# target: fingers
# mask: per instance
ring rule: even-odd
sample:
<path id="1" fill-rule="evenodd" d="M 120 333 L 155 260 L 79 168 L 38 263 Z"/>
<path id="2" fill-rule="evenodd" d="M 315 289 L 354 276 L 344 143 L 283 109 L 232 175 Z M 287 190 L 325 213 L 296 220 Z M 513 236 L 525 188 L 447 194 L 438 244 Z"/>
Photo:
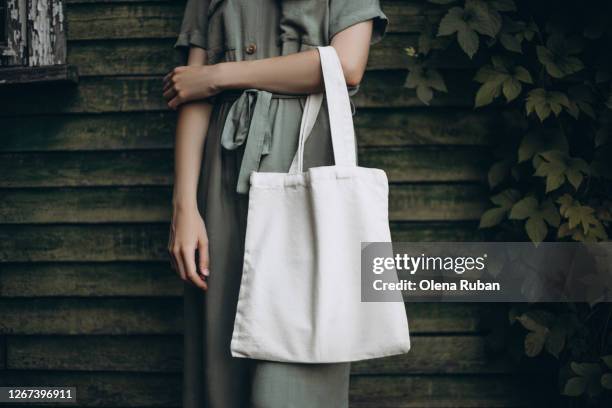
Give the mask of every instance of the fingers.
<path id="1" fill-rule="evenodd" d="M 185 70 L 187 68 L 183 66 L 179 66 L 170 71 L 169 73 L 165 75 L 162 81 L 164 89 L 168 87 L 169 86 L 167 85 L 172 83 L 174 79 L 173 80 L 174 75 L 179 73 Z"/>
<path id="2" fill-rule="evenodd" d="M 174 74 L 174 70 L 173 70 L 166 74 L 162 80 L 162 83 L 164 84 L 164 88 L 166 85 L 171 79 Z"/>
<path id="3" fill-rule="evenodd" d="M 179 248 L 175 245 L 171 251 L 174 267 L 177 272 L 179 276 L 182 280 L 186 280 L 187 278 L 186 272 L 184 266 L 183 268 L 181 252 Z"/>
<path id="4" fill-rule="evenodd" d="M 164 93 L 170 89 L 171 89 L 174 87 L 175 83 L 174 79 L 172 79 L 163 85 L 162 93 Z"/>
<path id="5" fill-rule="evenodd" d="M 172 99 L 176 96 L 178 92 L 176 88 L 172 87 L 170 88 L 169 88 L 163 92 L 163 97 L 168 101 Z"/>
<path id="6" fill-rule="evenodd" d="M 198 275 L 196 267 L 195 258 L 195 248 L 189 248 L 183 247 L 180 252 L 181 254 L 181 260 L 188 280 L 198 287 L 206 291 L 207 285 L 202 276 Z"/>
<path id="7" fill-rule="evenodd" d="M 175 85 L 176 83 L 177 75 L 185 70 L 188 67 L 184 67 L 180 66 L 182 67 L 177 67 L 175 68 L 167 74 L 166 74 L 162 80 L 162 88 L 164 92 Z"/>
<path id="8" fill-rule="evenodd" d="M 168 248 L 170 256 L 172 268 L 176 271 L 179 276 L 183 281 L 187 281 L 187 274 L 183 259 L 181 248 L 178 244 L 176 244 L 173 231 L 171 231 L 171 241 Z"/>
<path id="9" fill-rule="evenodd" d="M 168 102 L 168 107 L 173 110 L 176 110 L 183 102 L 180 96 L 178 95 L 176 96 Z"/>
<path id="10" fill-rule="evenodd" d="M 176 273 L 180 275 L 177 263 L 173 256 L 171 256 L 170 259 L 171 267 Z"/>
<path id="11" fill-rule="evenodd" d="M 163 96 L 168 102 L 168 107 L 172 109 L 177 109 L 179 105 L 185 102 L 186 95 L 185 92 L 179 91 L 177 87 L 174 86 L 170 88 L 163 92 Z"/>
<path id="12" fill-rule="evenodd" d="M 171 267 L 179 275 L 179 271 L 176 260 L 173 253 L 174 241 L 174 235 L 172 227 L 170 229 L 168 248 L 168 251 L 170 259 Z"/>
<path id="13" fill-rule="evenodd" d="M 198 269 L 200 274 L 204 275 L 204 277 L 208 277 L 210 275 L 209 266 L 209 261 L 208 244 L 207 239 L 201 238 L 198 242 Z"/>
<path id="14" fill-rule="evenodd" d="M 177 72 L 178 68 L 176 68 L 166 75 L 163 80 L 163 88 L 162 93 L 164 98 L 168 103 L 168 107 L 172 109 L 176 109 L 180 104 L 180 100 L 175 100 L 179 93 L 179 91 L 176 86 L 175 75 Z M 175 101 L 170 104 L 174 99 Z"/>
<path id="15" fill-rule="evenodd" d="M 172 243 L 171 241 L 168 245 L 168 255 L 170 255 L 170 266 L 177 274 L 179 273 L 178 268 L 178 267 L 176 264 L 176 260 L 174 259 L 174 255 L 172 252 Z"/>
<path id="16" fill-rule="evenodd" d="M 189 249 L 185 247 L 180 247 L 174 244 L 171 250 L 170 249 L 172 267 L 176 270 L 180 277 L 184 281 L 188 281 L 192 283 L 203 290 L 207 290 L 208 286 L 204 279 L 204 277 L 199 275 L 196 271 L 195 262 L 195 249 Z"/>
<path id="17" fill-rule="evenodd" d="M 174 72 L 172 70 L 171 72 L 165 75 L 162 81 L 162 86 L 163 90 L 165 90 L 172 85 L 173 81 Z"/>

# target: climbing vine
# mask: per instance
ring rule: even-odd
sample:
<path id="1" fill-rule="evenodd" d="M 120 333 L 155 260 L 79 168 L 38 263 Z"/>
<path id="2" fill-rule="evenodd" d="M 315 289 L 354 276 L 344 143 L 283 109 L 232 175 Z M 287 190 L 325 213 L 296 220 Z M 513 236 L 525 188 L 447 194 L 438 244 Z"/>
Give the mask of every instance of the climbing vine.
<path id="1" fill-rule="evenodd" d="M 405 49 L 409 60 L 405 87 L 414 89 L 419 100 L 426 105 L 447 93 L 456 80 L 435 63 L 454 52 L 462 54 L 467 66 L 473 69 L 471 97 L 473 108 L 511 112 L 515 121 L 512 132 L 499 132 L 499 140 L 494 141 L 494 161 L 488 172 L 491 207 L 482 214 L 479 228 L 499 232 L 505 240 L 558 241 L 580 241 L 591 242 L 608 240 L 612 223 L 612 81 L 612 10 L 609 2 L 597 2 L 485 0 L 428 0 L 423 2 L 423 29 L 415 44 Z M 523 353 L 529 357 L 546 355 L 558 361 L 560 392 L 566 396 L 598 402 L 612 397 L 612 305 L 594 303 L 590 305 L 521 305 L 510 310 L 509 319 L 514 328 L 520 328 Z"/>

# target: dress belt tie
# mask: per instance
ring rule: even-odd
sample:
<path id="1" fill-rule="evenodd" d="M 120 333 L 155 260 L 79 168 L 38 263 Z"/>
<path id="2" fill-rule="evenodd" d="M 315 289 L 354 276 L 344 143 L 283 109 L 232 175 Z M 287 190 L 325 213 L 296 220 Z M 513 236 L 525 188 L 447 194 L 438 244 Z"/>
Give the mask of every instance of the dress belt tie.
<path id="1" fill-rule="evenodd" d="M 248 193 L 250 185 L 250 174 L 254 171 L 258 171 L 262 157 L 269 154 L 271 148 L 273 119 L 270 115 L 272 99 L 295 99 L 304 98 L 308 95 L 292 94 L 279 94 L 256 89 L 248 89 L 241 91 L 227 91 L 215 96 L 215 101 L 233 101 L 226 118 L 221 135 L 221 146 L 228 150 L 234 150 L 246 143 L 238 177 L 236 192 L 243 194 Z M 351 105 L 354 115 L 354 106 L 351 99 Z"/>
<path id="2" fill-rule="evenodd" d="M 273 98 L 287 99 L 304 97 L 304 95 L 279 95 L 256 89 L 248 89 L 243 91 L 233 103 L 227 115 L 221 136 L 221 145 L 228 150 L 234 150 L 246 143 L 238 177 L 236 192 L 244 194 L 248 193 L 250 185 L 250 174 L 254 171 L 258 171 L 262 157 L 270 153 L 272 134 L 272 126 L 273 122 L 270 116 L 271 102 Z"/>

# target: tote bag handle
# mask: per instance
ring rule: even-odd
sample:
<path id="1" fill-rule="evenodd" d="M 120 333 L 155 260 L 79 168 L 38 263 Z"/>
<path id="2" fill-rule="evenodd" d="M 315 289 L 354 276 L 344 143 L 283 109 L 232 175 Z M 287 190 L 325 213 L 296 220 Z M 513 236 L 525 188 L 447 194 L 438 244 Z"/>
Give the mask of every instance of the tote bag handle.
<path id="1" fill-rule="evenodd" d="M 315 123 L 325 95 L 327 100 L 331 136 L 335 165 L 340 166 L 356 166 L 356 144 L 349 96 L 341 64 L 335 49 L 331 46 L 317 47 L 320 54 L 325 93 L 311 94 L 307 98 L 302 117 L 297 151 L 290 169 L 290 173 L 303 173 L 303 163 L 304 145 L 312 130 Z"/>

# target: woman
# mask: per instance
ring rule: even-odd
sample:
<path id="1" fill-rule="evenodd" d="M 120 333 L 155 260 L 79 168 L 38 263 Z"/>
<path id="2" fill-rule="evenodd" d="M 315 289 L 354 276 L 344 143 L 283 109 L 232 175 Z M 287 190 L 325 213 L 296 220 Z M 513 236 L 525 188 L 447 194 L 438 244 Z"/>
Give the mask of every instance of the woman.
<path id="1" fill-rule="evenodd" d="M 339 55 L 347 84 L 354 93 L 365 71 L 370 43 L 379 40 L 384 33 L 387 21 L 376 0 L 188 0 L 180 34 L 174 47 L 186 51 L 187 65 L 176 68 L 164 78 L 164 95 L 170 108 L 178 110 L 175 150 L 175 176 L 172 224 L 169 245 L 173 266 L 185 283 L 184 407 L 237 408 L 339 408 L 348 406 L 349 364 L 292 364 L 231 358 L 230 343 L 242 269 L 250 171 L 287 172 L 295 152 L 305 94 L 322 92 L 323 86 L 317 45 L 333 45 Z M 326 109 L 321 109 L 317 122 L 306 145 L 304 159 L 306 168 L 334 164 Z"/>

